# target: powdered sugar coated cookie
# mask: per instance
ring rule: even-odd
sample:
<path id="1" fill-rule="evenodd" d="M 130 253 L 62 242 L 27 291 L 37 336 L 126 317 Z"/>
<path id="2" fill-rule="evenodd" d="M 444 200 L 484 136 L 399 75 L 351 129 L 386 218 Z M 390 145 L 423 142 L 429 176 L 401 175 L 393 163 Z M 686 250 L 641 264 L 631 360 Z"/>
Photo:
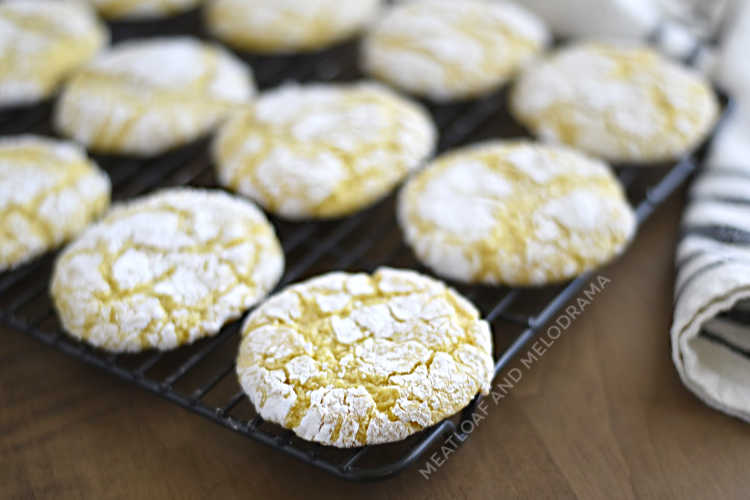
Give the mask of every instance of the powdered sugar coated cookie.
<path id="1" fill-rule="evenodd" d="M 706 80 L 697 73 L 665 58 L 652 49 L 627 43 L 588 42 L 567 47 L 529 67 L 515 84 L 511 97 L 511 108 L 514 115 L 541 139 L 566 144 L 615 162 L 650 163 L 672 159 L 697 147 L 705 138 L 717 119 L 718 103 L 715 94 Z"/>
<path id="2" fill-rule="evenodd" d="M 110 181 L 106 174 L 88 159 L 84 151 L 74 144 L 36 136 L 25 135 L 0 139 L 0 271 L 14 267 L 46 251 L 58 246 L 84 229 L 89 222 L 108 207 L 110 195 Z"/>
<path id="3" fill-rule="evenodd" d="M 103 16 L 109 19 L 120 20 L 150 20 L 180 13 L 196 7 L 203 3 L 205 0 L 87 0 L 94 5 Z"/>
<path id="4" fill-rule="evenodd" d="M 268 300 L 249 316 L 242 330 L 243 339 L 237 361 L 237 372 L 242 386 L 262 418 L 292 430 L 304 439 L 339 447 L 350 447 L 401 440 L 454 414 L 467 405 L 478 392 L 488 394 L 493 375 L 492 344 L 489 325 L 480 319 L 474 306 L 442 283 L 412 271 L 383 268 L 372 275 L 334 272 L 291 286 Z"/>
<path id="5" fill-rule="evenodd" d="M 605 263 L 623 250 L 635 231 L 635 215 L 625 199 L 620 186 L 605 164 L 563 147 L 544 146 L 532 143 L 494 141 L 463 148 L 441 156 L 408 182 L 399 195 L 398 217 L 406 240 L 420 259 L 440 275 L 466 282 L 491 284 L 536 285 L 565 280 Z"/>
<path id="6" fill-rule="evenodd" d="M 66 331 L 75 337 L 110 351 L 139 351 L 151 348 L 166 350 L 217 333 L 226 322 L 237 317 L 263 297 L 275 285 L 283 270 L 283 253 L 272 228 L 264 216 L 252 203 L 221 192 L 175 187 L 117 206 L 102 220 L 88 229 L 63 252 L 55 265 L 51 288 L 56 308 Z"/>
<path id="7" fill-rule="evenodd" d="M 270 211 L 288 218 L 331 217 L 349 214 L 372 203 L 386 194 L 411 171 L 422 165 L 435 147 L 436 133 L 430 118 L 422 108 L 379 85 L 368 83 L 354 84 L 326 84 L 288 85 L 262 94 L 246 112 L 238 114 L 221 129 L 213 147 L 219 180 L 224 185 L 254 199 Z"/>
<path id="8" fill-rule="evenodd" d="M 381 0 L 224 0 L 213 0 L 206 6 L 206 20 L 209 30 L 220 39 L 237 48 L 250 51 L 272 53 L 316 50 L 349 38 L 363 28 L 377 13 L 381 4 Z"/>
<path id="9" fill-rule="evenodd" d="M 497 88 L 515 74 L 517 70 L 542 50 L 548 42 L 549 35 L 543 23 L 531 13 L 512 3 L 475 0 L 449 1 L 423 0 L 394 6 L 369 29 L 362 46 L 362 66 L 368 73 L 403 90 L 439 101 L 474 97 Z"/>
<path id="10" fill-rule="evenodd" d="M 79 3 L 54 0 L 8 0 L 0 3 L 0 93 L 0 107 L 32 103 L 50 96 L 57 88 L 60 82 L 73 70 L 88 61 L 108 42 L 109 34 L 90 9 Z"/>
<path id="11" fill-rule="evenodd" d="M 210 131 L 232 111 L 248 103 L 255 91 L 252 75 L 248 67 L 222 48 L 186 37 L 152 39 L 124 42 L 98 57 L 74 76 L 64 89 L 55 112 L 55 123 L 58 130 L 98 152 L 151 156 L 194 140 Z"/>

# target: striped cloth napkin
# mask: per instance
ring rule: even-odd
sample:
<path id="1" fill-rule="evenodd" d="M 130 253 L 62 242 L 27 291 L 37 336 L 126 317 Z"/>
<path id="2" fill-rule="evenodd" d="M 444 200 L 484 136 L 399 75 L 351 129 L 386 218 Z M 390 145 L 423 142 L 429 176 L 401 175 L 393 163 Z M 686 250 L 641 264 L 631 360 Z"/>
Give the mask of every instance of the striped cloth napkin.
<path id="1" fill-rule="evenodd" d="M 690 200 L 683 219 L 683 235 L 677 250 L 678 275 L 675 288 L 675 311 L 671 333 L 673 360 L 684 384 L 710 406 L 750 422 L 750 113 L 740 109 L 735 111 L 715 142 L 712 154 L 704 171 L 690 188 Z M 750 106 L 750 92 L 744 101 Z"/>

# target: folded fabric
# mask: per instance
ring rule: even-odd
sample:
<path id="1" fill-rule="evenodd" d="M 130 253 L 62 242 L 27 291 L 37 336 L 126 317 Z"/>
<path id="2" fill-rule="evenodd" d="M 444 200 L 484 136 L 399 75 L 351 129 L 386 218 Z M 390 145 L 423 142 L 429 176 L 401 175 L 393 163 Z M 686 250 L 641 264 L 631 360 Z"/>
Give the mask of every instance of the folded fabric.
<path id="1" fill-rule="evenodd" d="M 694 199 L 684 218 L 684 238 L 678 248 L 678 264 L 680 268 L 675 292 L 676 304 L 672 335 L 673 359 L 684 384 L 711 406 L 750 421 L 750 169 L 716 168 L 709 169 L 695 184 L 691 192 Z"/>
<path id="2" fill-rule="evenodd" d="M 736 112 L 719 137 L 714 147 L 715 152 L 709 164 L 690 189 L 690 201 L 683 220 L 683 236 L 677 251 L 678 276 L 675 288 L 675 313 L 671 332 L 673 359 L 684 384 L 709 405 L 750 422 L 750 142 L 750 124 L 746 113 Z"/>
<path id="3" fill-rule="evenodd" d="M 677 250 L 678 277 L 675 287 L 675 313 L 671 332 L 673 360 L 684 384 L 710 406 L 750 422 L 750 78 L 744 58 L 750 48 L 750 2 L 745 2 L 744 7 L 740 8 L 733 27 L 725 42 L 717 64 L 717 78 L 733 95 L 737 102 L 736 108 L 714 142 L 705 170 L 691 187 L 689 203 L 683 219 L 683 235 Z"/>

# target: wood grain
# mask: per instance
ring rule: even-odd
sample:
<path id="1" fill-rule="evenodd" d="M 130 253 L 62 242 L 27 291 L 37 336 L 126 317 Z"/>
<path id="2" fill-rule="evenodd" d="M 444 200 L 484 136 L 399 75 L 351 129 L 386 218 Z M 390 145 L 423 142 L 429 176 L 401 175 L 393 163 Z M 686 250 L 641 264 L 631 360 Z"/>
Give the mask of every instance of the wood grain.
<path id="1" fill-rule="evenodd" d="M 500 405 L 490 404 L 488 418 L 480 424 L 469 441 L 427 481 L 413 468 L 386 482 L 363 484 L 346 483 L 248 440 L 52 350 L 18 332 L 2 331 L 0 394 L 0 497 L 5 498 L 308 498 L 564 498 L 744 498 L 750 490 L 750 426 L 708 409 L 681 386 L 669 356 L 668 328 L 671 320 L 672 260 L 681 205 L 680 199 L 672 201 L 648 223 L 636 244 L 622 260 L 602 272 L 612 283 L 528 371 Z"/>

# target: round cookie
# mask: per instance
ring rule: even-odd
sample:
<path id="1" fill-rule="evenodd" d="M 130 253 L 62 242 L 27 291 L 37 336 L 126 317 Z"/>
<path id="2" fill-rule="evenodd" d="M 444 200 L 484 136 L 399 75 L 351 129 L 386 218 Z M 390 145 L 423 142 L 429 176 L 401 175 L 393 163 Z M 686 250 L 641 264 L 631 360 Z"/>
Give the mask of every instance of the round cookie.
<path id="1" fill-rule="evenodd" d="M 205 0 L 87 0 L 97 8 L 101 15 L 109 19 L 116 20 L 148 20 L 165 17 L 181 13 L 197 7 L 202 4 Z"/>
<path id="2" fill-rule="evenodd" d="M 0 138 L 0 272 L 17 266 L 61 244 L 78 233 L 108 207 L 110 195 L 110 182 L 108 176 L 89 160 L 83 150 L 73 144 L 35 136 L 25 135 Z"/>
<path id="3" fill-rule="evenodd" d="M 403 90 L 438 101 L 443 101 L 475 97 L 497 88 L 514 75 L 518 69 L 547 45 L 549 37 L 546 27 L 538 18 L 515 4 L 474 0 L 447 2 L 436 0 L 425 0 L 393 6 L 370 30 L 362 45 L 362 65 L 366 72 Z"/>
<path id="4" fill-rule="evenodd" d="M 517 286 L 539 285 L 566 280 L 605 263 L 621 252 L 634 234 L 636 220 L 619 184 L 605 164 L 564 147 L 546 146 L 523 141 L 492 141 L 453 151 L 440 157 L 408 182 L 398 196 L 398 219 L 406 240 L 420 260 L 439 274 L 463 282 Z"/>
<path id="5" fill-rule="evenodd" d="M 74 76 L 65 87 L 58 103 L 54 118 L 57 129 L 97 152 L 152 156 L 192 141 L 209 132 L 232 111 L 247 103 L 254 94 L 254 85 L 250 69 L 222 48 L 205 44 L 188 37 L 160 38 L 124 42 L 98 57 Z"/>
<path id="6" fill-rule="evenodd" d="M 248 51 L 266 53 L 279 53 L 318 50 L 339 42 L 351 37 L 361 30 L 379 11 L 381 0 L 235 0 L 211 0 L 206 7 L 206 23 L 209 29 L 216 37 L 237 48 Z"/>
<path id="7" fill-rule="evenodd" d="M 382 268 L 372 275 L 333 272 L 287 288 L 258 307 L 245 322 L 236 367 L 241 385 L 261 417 L 291 430 L 304 439 L 338 447 L 352 447 L 397 441 L 443 420 L 465 407 L 477 393 L 488 394 L 493 376 L 492 341 L 488 323 L 480 319 L 475 307 L 443 283 L 411 271 Z"/>
<path id="8" fill-rule="evenodd" d="M 73 2 L 62 2 L 58 0 L 6 0 L 0 4 L 0 107 L 27 104 L 44 99 L 52 94 L 64 78 L 73 70 L 92 58 L 98 50 L 106 44 L 109 38 L 107 30 L 96 18 L 93 12 L 84 5 Z"/>
<path id="9" fill-rule="evenodd" d="M 72 336 L 112 352 L 134 352 L 152 348 L 167 350 L 217 333 L 226 322 L 239 316 L 272 289 L 283 272 L 284 260 L 282 251 L 273 229 L 264 216 L 252 203 L 222 192 L 183 188 L 167 189 L 114 207 L 107 216 L 81 234 L 59 257 L 53 273 L 51 291 L 54 303 L 64 327 Z"/>
<path id="10" fill-rule="evenodd" d="M 670 160 L 698 146 L 705 138 L 715 123 L 718 113 L 717 99 L 708 82 L 696 72 L 667 59 L 650 48 L 622 43 L 587 42 L 561 49 L 548 58 L 538 62 L 525 70 L 514 86 L 510 101 L 512 113 L 538 137 L 546 141 L 564 143 L 614 162 L 649 163 Z"/>
<path id="11" fill-rule="evenodd" d="M 254 199 L 270 211 L 291 219 L 317 217 L 321 218 L 347 215 L 375 202 L 386 194 L 411 171 L 419 167 L 434 149 L 437 134 L 428 114 L 418 105 L 404 99 L 382 86 L 369 83 L 353 84 L 331 84 L 287 85 L 263 94 L 245 112 L 237 114 L 222 127 L 214 144 L 213 151 L 220 183 Z"/>

